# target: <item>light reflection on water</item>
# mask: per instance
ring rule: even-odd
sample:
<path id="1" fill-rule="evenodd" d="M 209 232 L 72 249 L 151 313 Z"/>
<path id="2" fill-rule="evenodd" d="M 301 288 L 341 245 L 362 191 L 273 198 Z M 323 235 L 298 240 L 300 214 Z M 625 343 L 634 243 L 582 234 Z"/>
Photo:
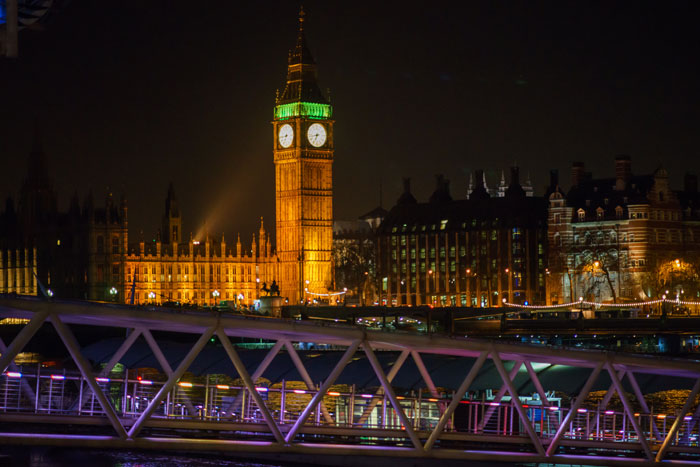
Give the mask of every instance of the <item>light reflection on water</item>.
<path id="1" fill-rule="evenodd" d="M 247 461 L 208 453 L 184 454 L 169 454 L 161 452 L 143 451 L 121 451 L 36 447 L 2 447 L 0 451 L 0 466 L 5 467 L 25 466 L 30 467 L 143 467 L 182 466 L 205 467 L 212 466 L 235 467 L 285 467 L 279 463 L 263 463 L 256 461 Z"/>

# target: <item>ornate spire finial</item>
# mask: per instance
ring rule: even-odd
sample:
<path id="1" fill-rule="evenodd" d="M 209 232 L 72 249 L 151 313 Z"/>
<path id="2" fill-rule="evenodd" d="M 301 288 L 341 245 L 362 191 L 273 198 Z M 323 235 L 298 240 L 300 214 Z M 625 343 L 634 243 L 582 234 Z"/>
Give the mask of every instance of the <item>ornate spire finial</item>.
<path id="1" fill-rule="evenodd" d="M 305 15 L 306 15 L 303 8 L 303 5 L 300 6 L 299 19 L 299 31 L 302 32 L 303 30 L 303 24 Z"/>

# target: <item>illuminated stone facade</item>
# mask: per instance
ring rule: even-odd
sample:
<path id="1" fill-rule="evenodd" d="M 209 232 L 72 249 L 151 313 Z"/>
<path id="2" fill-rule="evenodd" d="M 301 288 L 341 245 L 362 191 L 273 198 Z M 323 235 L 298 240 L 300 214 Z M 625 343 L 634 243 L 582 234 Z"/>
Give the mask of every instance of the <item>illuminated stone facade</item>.
<path id="1" fill-rule="evenodd" d="M 332 199 L 333 193 L 332 166 L 334 153 L 332 108 L 327 98 L 318 87 L 316 64 L 307 47 L 303 30 L 303 12 L 295 49 L 290 53 L 286 86 L 282 94 L 277 96 L 272 125 L 273 129 L 276 199 L 276 249 L 280 264 L 280 281 L 282 296 L 288 297 L 293 304 L 327 294 L 332 286 L 333 271 L 332 258 L 333 226 L 333 212 Z"/>
<path id="2" fill-rule="evenodd" d="M 677 293 L 689 298 L 697 298 L 697 279 L 683 282 L 684 276 L 696 274 L 700 261 L 700 198 L 698 194 L 696 177 L 687 174 L 684 190 L 672 190 L 666 170 L 660 167 L 653 174 L 637 176 L 632 174 L 630 157 L 620 155 L 616 160 L 615 177 L 595 179 L 585 172 L 583 163 L 577 162 L 572 166 L 572 187 L 566 195 L 559 187 L 556 178 L 551 182 L 554 187 L 549 194 L 548 234 L 549 252 L 548 304 L 575 302 L 581 297 L 590 301 L 642 300 L 660 298 L 668 288 L 671 298 L 676 298 Z M 667 284 L 660 283 L 665 265 L 671 265 L 670 278 Z"/>
<path id="3" fill-rule="evenodd" d="M 107 295 L 113 284 L 118 290 L 120 301 L 132 302 L 136 304 L 173 302 L 196 305 L 212 305 L 225 301 L 233 305 L 252 305 L 259 296 L 264 285 L 268 286 L 279 276 L 277 259 L 271 250 L 271 244 L 262 222 L 257 237 L 253 235 L 250 248 L 244 249 L 239 237 L 234 245 L 227 244 L 223 235 L 220 239 L 213 239 L 207 235 L 201 239 L 182 240 L 182 220 L 172 184 L 166 199 L 162 230 L 163 235 L 150 242 L 130 243 L 123 257 L 110 265 L 115 273 L 111 283 L 101 283 L 98 288 Z M 121 267 L 123 276 L 118 279 L 116 275 L 117 267 Z M 116 247 L 112 253 L 118 254 Z"/>

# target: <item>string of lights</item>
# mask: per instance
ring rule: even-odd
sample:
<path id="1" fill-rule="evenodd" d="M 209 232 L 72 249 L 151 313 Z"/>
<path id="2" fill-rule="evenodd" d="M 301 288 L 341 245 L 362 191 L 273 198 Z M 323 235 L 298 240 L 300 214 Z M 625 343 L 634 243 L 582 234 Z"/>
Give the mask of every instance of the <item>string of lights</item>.
<path id="1" fill-rule="evenodd" d="M 549 309 L 566 308 L 574 306 L 588 305 L 597 307 L 601 306 L 612 307 L 638 307 L 663 303 L 670 303 L 678 305 L 693 306 L 700 306 L 700 301 L 685 301 L 678 299 L 671 299 L 664 298 L 660 299 L 636 302 L 622 303 L 607 303 L 588 301 L 581 299 L 579 301 L 553 305 L 526 305 L 507 302 L 504 298 L 503 302 L 505 306 L 529 309 Z"/>

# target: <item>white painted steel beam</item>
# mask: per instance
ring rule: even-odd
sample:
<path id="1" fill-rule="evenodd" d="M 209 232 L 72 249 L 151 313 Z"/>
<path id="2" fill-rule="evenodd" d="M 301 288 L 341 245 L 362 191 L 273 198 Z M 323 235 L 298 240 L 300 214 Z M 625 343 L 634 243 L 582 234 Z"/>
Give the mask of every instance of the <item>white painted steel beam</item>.
<path id="1" fill-rule="evenodd" d="M 483 431 L 493 414 L 496 410 L 496 405 L 490 405 L 487 409 L 482 420 L 481 421 L 478 426 L 478 431 Z M 495 404 L 499 404 L 507 391 L 507 384 L 504 383 L 499 390 L 491 403 Z M 508 374 L 509 380 L 513 380 L 519 371 L 522 365 L 522 361 L 516 361 Z"/>
<path id="2" fill-rule="evenodd" d="M 167 359 L 155 340 L 151 332 L 147 329 L 142 329 L 141 332 L 149 347 L 156 358 L 166 376 L 169 377 L 174 373 Z M 183 401 L 192 417 L 196 415 L 196 411 L 188 395 L 183 393 Z"/>
<path id="3" fill-rule="evenodd" d="M 362 426 L 369 417 L 374 409 L 381 400 L 381 397 L 376 397 L 383 395 L 383 388 L 380 386 L 375 393 L 375 395 L 371 400 L 371 401 L 364 410 L 357 422 L 358 425 Z M 409 350 L 404 350 L 399 355 L 387 374 L 387 379 L 390 384 L 406 360 L 410 352 Z"/>
<path id="4" fill-rule="evenodd" d="M 100 377 L 104 377 L 108 375 L 114 367 L 121 359 L 131 347 L 136 340 L 141 334 L 141 329 L 132 329 L 128 336 L 120 346 L 115 353 L 110 359 L 108 363 L 104 367 L 100 373 Z"/>
<path id="5" fill-rule="evenodd" d="M 661 462 L 665 455 L 666 451 L 671 444 L 677 433 L 682 423 L 684 423 L 684 419 L 686 415 L 690 410 L 695 401 L 696 396 L 700 391 L 700 378 L 695 383 L 691 392 L 680 412 L 678 412 L 675 420 L 672 426 L 659 449 L 655 458 L 655 462 Z"/>
<path id="6" fill-rule="evenodd" d="M 19 352 L 21 352 L 26 345 L 31 339 L 46 320 L 49 315 L 49 311 L 45 310 L 37 313 L 31 317 L 30 322 L 26 324 L 12 341 L 6 351 L 0 357 L 0 374 L 5 372 L 8 366 L 14 359 Z"/>
<path id="7" fill-rule="evenodd" d="M 491 352 L 491 357 L 496 367 L 498 372 L 507 388 L 511 396 L 511 400 L 520 417 L 521 422 L 532 441 L 533 446 L 538 454 L 543 456 L 545 453 L 544 449 L 540 440 L 537 436 L 531 423 L 520 401 L 519 396 L 508 373 L 506 371 L 502 361 L 497 352 Z"/>
<path id="8" fill-rule="evenodd" d="M 283 444 L 286 441 L 280 432 L 279 428 L 257 390 L 254 382 L 250 377 L 245 367 L 238 354 L 232 345 L 228 336 L 224 333 L 222 329 L 217 329 L 217 335 L 222 344 L 224 349 L 229 357 L 239 375 L 242 379 L 251 396 L 257 405 L 274 437 L 278 442 Z"/>
<path id="9" fill-rule="evenodd" d="M 650 415 L 650 410 L 648 405 L 641 390 L 635 376 L 633 371 L 627 371 L 626 375 L 632 387 L 638 402 L 643 412 Z M 661 436 L 659 432 L 658 428 L 655 423 L 651 423 L 655 438 L 657 439 L 661 439 Z"/>
<path id="10" fill-rule="evenodd" d="M 34 391 L 27 382 L 26 380 L 22 379 L 20 383 L 22 390 L 25 394 L 26 397 L 30 400 L 35 400 L 36 395 Z M 7 352 L 7 348 L 2 338 L 0 336 L 0 354 L 4 354 Z M 19 371 L 19 367 L 15 364 L 14 359 L 9 362 L 8 368 L 13 371 Z"/>
<path id="11" fill-rule="evenodd" d="M 291 443 L 300 428 L 305 422 L 311 413 L 320 403 L 330 387 L 334 384 L 336 380 L 346 366 L 349 361 L 354 355 L 361 342 L 362 341 L 358 340 L 348 347 L 343 355 L 319 389 L 297 419 L 285 438 L 286 443 Z"/>
<path id="12" fill-rule="evenodd" d="M 111 424 L 120 438 L 127 438 L 125 430 L 111 404 L 97 383 L 88 362 L 81 353 L 78 343 L 69 327 L 63 323 L 57 315 L 51 314 L 50 318 L 53 325 L 83 377 L 94 394 L 105 413 Z"/>
<path id="13" fill-rule="evenodd" d="M 364 351 L 371 365 L 394 409 L 405 430 L 417 451 L 424 452 L 423 445 L 414 430 L 410 422 L 402 408 L 395 394 L 391 385 L 387 379 L 385 374 L 370 344 L 366 340 L 363 344 Z"/>
<path id="14" fill-rule="evenodd" d="M 446 410 L 442 414 L 436 426 L 431 433 L 424 445 L 424 451 L 431 451 L 434 444 L 452 415 L 461 401 L 462 398 L 471 385 L 481 369 L 487 357 L 488 353 L 484 350 L 478 358 L 457 390 L 454 394 L 452 399 Z"/>
<path id="15" fill-rule="evenodd" d="M 316 387 L 301 360 L 296 350 L 290 341 L 285 340 L 284 343 L 295 366 L 297 370 L 300 374 L 308 389 L 312 391 L 316 391 Z M 321 412 L 326 422 L 334 425 L 335 421 L 327 409 L 322 400 L 320 404 Z"/>
<path id="16" fill-rule="evenodd" d="M 161 402 L 170 391 L 199 354 L 215 331 L 216 327 L 211 327 L 202 334 L 198 340 L 158 392 L 154 398 L 150 402 L 145 410 L 130 429 L 127 436 L 131 439 L 135 438 L 141 429 L 143 424 L 160 405 Z"/>
<path id="17" fill-rule="evenodd" d="M 555 453 L 563 435 L 568 428 L 569 425 L 578 412 L 578 410 L 590 392 L 603 367 L 603 363 L 599 363 L 598 365 L 589 376 L 579 394 L 576 398 L 569 411 L 559 426 L 555 435 L 551 441 L 546 451 L 546 456 L 551 456 Z"/>
<path id="18" fill-rule="evenodd" d="M 257 368 L 251 376 L 251 380 L 255 383 L 263 374 L 277 355 L 284 344 L 285 340 L 278 340 L 268 352 Z M 225 407 L 225 412 L 230 412 L 234 410 L 237 410 L 242 400 L 243 392 L 239 392 L 232 403 Z"/>
<path id="19" fill-rule="evenodd" d="M 531 363 L 528 361 L 523 361 L 529 376 L 535 387 L 536 391 L 539 395 L 542 401 L 542 405 L 547 407 L 551 405 L 547 398 L 546 393 L 539 379 L 537 374 L 534 370 Z"/>
<path id="20" fill-rule="evenodd" d="M 646 456 L 651 462 L 654 458 L 645 435 L 634 415 L 634 411 L 624 391 L 621 383 L 612 364 L 609 363 L 605 365 L 615 388 L 616 389 L 621 400 L 626 414 L 629 420 L 638 436 L 639 441 Z"/>

